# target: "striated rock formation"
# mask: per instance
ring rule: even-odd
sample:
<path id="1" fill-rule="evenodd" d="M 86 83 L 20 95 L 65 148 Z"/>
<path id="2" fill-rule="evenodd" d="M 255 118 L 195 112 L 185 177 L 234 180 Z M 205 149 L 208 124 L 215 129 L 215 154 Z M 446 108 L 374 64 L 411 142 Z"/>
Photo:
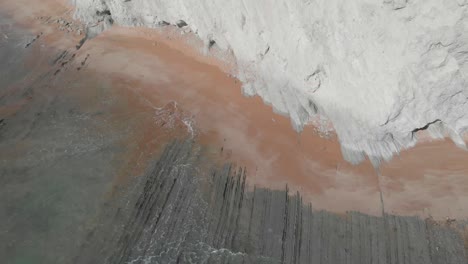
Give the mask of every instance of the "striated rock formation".
<path id="1" fill-rule="evenodd" d="M 466 223 L 462 221 L 448 220 L 444 224 L 429 219 L 423 220 L 417 217 L 402 217 L 385 214 L 381 217 L 370 216 L 356 212 L 350 212 L 343 216 L 323 211 L 313 210 L 312 205 L 304 203 L 300 195 L 288 193 L 288 189 L 279 192 L 261 188 L 250 190 L 245 185 L 245 171 L 228 165 L 209 174 L 200 169 L 203 162 L 196 146 L 188 141 L 171 143 L 160 158 L 134 185 L 122 190 L 121 202 L 115 202 L 116 208 L 109 209 L 100 218 L 95 230 L 91 231 L 76 259 L 76 263 L 243 263 L 372 263 L 425 264 L 466 263 L 467 258 L 463 235 Z"/>
<path id="2" fill-rule="evenodd" d="M 289 115 L 295 128 L 299 130 L 316 114 L 324 115 L 332 122 L 342 144 L 343 153 L 348 160 L 354 163 L 360 162 L 367 154 L 376 165 L 382 159 L 390 159 L 394 153 L 414 145 L 417 139 L 414 132 L 427 128 L 436 137 L 449 135 L 458 145 L 464 147 L 464 142 L 461 136 L 468 126 L 467 82 L 468 66 L 468 2 L 464 0 L 390 0 L 372 1 L 368 0 L 348 1 L 341 0 L 295 1 L 270 0 L 248 1 L 218 0 L 203 1 L 187 0 L 183 1 L 151 0 L 74 0 L 77 10 L 76 16 L 87 22 L 91 34 L 95 34 L 114 23 L 122 25 L 154 27 L 171 24 L 178 25 L 182 22 L 206 42 L 207 48 L 215 45 L 236 55 L 238 68 L 234 74 L 244 83 L 244 92 L 248 95 L 258 94 L 277 111 Z"/>

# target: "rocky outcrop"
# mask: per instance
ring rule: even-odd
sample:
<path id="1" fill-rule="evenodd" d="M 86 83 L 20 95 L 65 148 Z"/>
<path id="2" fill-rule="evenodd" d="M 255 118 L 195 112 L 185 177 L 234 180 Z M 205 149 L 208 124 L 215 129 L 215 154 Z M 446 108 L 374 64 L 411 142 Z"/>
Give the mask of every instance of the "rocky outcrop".
<path id="1" fill-rule="evenodd" d="M 189 141 L 171 143 L 161 157 L 135 185 L 122 190 L 119 196 L 123 198 L 115 209 L 109 209 L 90 236 L 76 263 L 102 263 L 105 257 L 105 263 L 282 263 L 372 263 L 425 264 L 468 263 L 463 235 L 466 223 L 449 219 L 443 223 L 416 217 L 404 217 L 385 214 L 381 217 L 371 216 L 355 212 L 339 215 L 323 211 L 316 211 L 311 204 L 304 203 L 299 193 L 290 193 L 287 188 L 281 192 L 260 188 L 250 188 L 245 185 L 246 170 L 229 165 L 207 172 L 200 150 Z"/>
<path id="2" fill-rule="evenodd" d="M 277 111 L 290 116 L 294 126 L 298 131 L 317 113 L 326 116 L 332 122 L 342 144 L 344 154 L 349 161 L 356 163 L 369 156 L 376 165 L 383 159 L 390 159 L 394 153 L 414 145 L 417 139 L 411 132 L 439 119 L 445 134 L 449 136 L 459 145 L 465 147 L 461 136 L 468 126 L 467 82 L 468 68 L 467 1 L 439 0 L 422 1 L 393 0 L 371 1 L 366 0 L 352 1 L 218 1 L 174 1 L 160 0 L 154 1 L 74 0 L 77 10 L 76 16 L 87 22 L 91 28 L 105 28 L 114 21 L 121 25 L 156 27 L 163 24 L 176 24 L 181 20 L 209 45 L 214 42 L 220 48 L 235 54 L 239 67 L 235 75 L 244 82 L 244 92 L 249 95 L 258 94 Z"/>

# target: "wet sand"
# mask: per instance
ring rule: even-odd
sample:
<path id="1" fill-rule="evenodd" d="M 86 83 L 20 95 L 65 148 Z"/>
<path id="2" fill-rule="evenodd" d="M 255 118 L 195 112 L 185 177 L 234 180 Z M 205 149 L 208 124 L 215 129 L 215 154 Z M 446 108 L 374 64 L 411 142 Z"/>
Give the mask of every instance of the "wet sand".
<path id="1" fill-rule="evenodd" d="M 172 28 L 164 30 L 130 29 L 115 27 L 86 42 L 76 54 L 77 67 L 87 58 L 83 71 L 106 82 L 128 98 L 127 107 L 134 107 L 137 115 L 139 107 L 154 110 L 154 123 L 143 126 L 136 142 L 140 153 L 129 153 L 132 162 L 138 162 L 153 153 L 164 140 L 153 140 L 160 134 L 156 128 L 160 125 L 161 108 L 172 109 L 175 101 L 181 116 L 176 129 L 182 133 L 191 132 L 189 127 L 183 121 L 191 121 L 195 139 L 209 149 L 213 157 L 221 153 L 225 161 L 231 161 L 247 168 L 247 180 L 250 185 L 281 189 L 287 184 L 292 191 L 299 191 L 306 202 L 311 202 L 314 208 L 338 212 L 354 210 L 379 216 L 383 211 L 394 214 L 432 216 L 438 219 L 468 217 L 468 153 L 458 148 L 449 141 L 425 142 L 384 164 L 378 173 L 367 160 L 355 167 L 343 160 L 338 140 L 333 136 L 327 139 L 320 137 L 312 126 L 308 126 L 300 135 L 293 130 L 288 118 L 276 114 L 257 97 L 247 98 L 242 95 L 240 83 L 219 69 L 234 67 L 203 56 L 199 51 L 199 43 L 188 35 L 177 36 Z M 41 7 L 24 0 L 3 2 L 0 7 L 12 14 L 14 18 L 36 31 L 46 32 L 43 40 L 60 49 L 74 47 L 80 36 L 68 37 L 51 25 L 32 19 L 39 13 L 45 15 L 70 14 L 70 6 L 58 5 L 56 1 L 41 1 Z M 30 5 L 38 9 L 25 14 L 21 8 Z M 52 2 L 55 8 L 49 10 L 45 8 Z"/>

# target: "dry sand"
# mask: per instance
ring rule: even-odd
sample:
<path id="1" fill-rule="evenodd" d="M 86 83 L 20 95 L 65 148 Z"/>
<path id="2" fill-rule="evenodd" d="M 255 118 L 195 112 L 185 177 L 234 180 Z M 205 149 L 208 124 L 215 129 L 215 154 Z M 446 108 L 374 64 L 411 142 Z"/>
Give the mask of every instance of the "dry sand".
<path id="1" fill-rule="evenodd" d="M 141 153 L 128 153 L 130 160 L 138 161 L 154 152 L 162 140 L 155 140 L 161 133 L 156 127 L 161 126 L 161 117 L 167 118 L 177 117 L 177 131 L 191 135 L 194 128 L 194 138 L 209 149 L 209 154 L 247 167 L 249 184 L 281 189 L 287 184 L 292 191 L 300 191 L 306 201 L 310 201 L 315 208 L 339 212 L 354 210 L 377 215 L 382 213 L 382 199 L 386 213 L 409 215 L 433 216 L 437 219 L 468 218 L 468 154 L 449 141 L 424 142 L 382 166 L 378 174 L 367 160 L 356 167 L 343 160 L 337 139 L 333 136 L 328 139 L 320 137 L 312 126 L 308 126 L 301 134 L 295 132 L 287 118 L 276 114 L 257 97 L 247 98 L 242 95 L 240 83 L 223 72 L 233 66 L 202 55 L 199 50 L 201 44 L 189 35 L 179 36 L 171 27 L 165 30 L 129 29 L 116 27 L 85 43 L 76 56 L 76 61 L 81 62 L 88 56 L 85 71 L 110 83 L 128 98 L 127 107 L 154 109 L 154 122 L 142 128 L 142 132 L 135 141 L 140 145 Z M 70 16 L 70 7 L 53 0 L 44 1 L 6 0 L 0 6 L 2 11 L 6 11 L 15 19 L 35 31 L 46 32 L 44 39 L 58 48 L 73 47 L 79 39 L 59 32 L 54 27 L 33 19 L 38 16 Z"/>

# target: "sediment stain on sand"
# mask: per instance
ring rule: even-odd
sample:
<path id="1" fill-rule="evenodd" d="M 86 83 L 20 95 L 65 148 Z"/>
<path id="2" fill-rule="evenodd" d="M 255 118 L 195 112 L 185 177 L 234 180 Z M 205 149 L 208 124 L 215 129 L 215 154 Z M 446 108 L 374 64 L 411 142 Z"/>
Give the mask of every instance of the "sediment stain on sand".
<path id="1" fill-rule="evenodd" d="M 159 35 L 153 32 L 150 36 L 129 29 L 117 28 L 106 32 L 87 44 L 85 49 L 100 59 L 89 66 L 100 72 L 106 72 L 109 77 L 126 75 L 125 79 L 132 83 L 129 86 L 155 105 L 161 105 L 170 100 L 177 101 L 183 108 L 194 116 L 199 134 L 198 141 L 212 147 L 214 152 L 220 151 L 224 157 L 247 167 L 249 184 L 281 189 L 287 183 L 292 190 L 298 190 L 317 208 L 341 212 L 349 210 L 355 210 L 375 214 L 381 214 L 380 189 L 382 192 L 387 211 L 394 213 L 431 215 L 437 217 L 462 217 L 466 215 L 463 205 L 466 198 L 465 189 L 468 184 L 464 177 L 444 177 L 449 180 L 443 185 L 454 190 L 447 192 L 438 191 L 439 195 L 434 195 L 434 184 L 442 179 L 438 177 L 421 177 L 417 183 L 418 191 L 414 185 L 414 175 L 429 175 L 434 165 L 441 167 L 447 176 L 461 171 L 453 163 L 466 168 L 468 157 L 465 152 L 457 148 L 447 141 L 428 142 L 402 154 L 413 158 L 414 162 L 405 162 L 405 158 L 397 158 L 382 167 L 380 179 L 377 172 L 368 161 L 354 167 L 342 159 L 339 143 L 335 137 L 325 139 L 316 134 L 312 126 L 308 126 L 300 135 L 293 130 L 288 119 L 276 114 L 257 97 L 247 98 L 242 95 L 240 84 L 212 65 L 208 65 L 167 45 L 167 38 L 163 33 Z M 460 209 L 450 212 L 446 210 L 448 200 Z M 392 184 L 396 178 L 401 189 L 392 189 Z M 440 151 L 425 152 L 427 146 Z M 433 163 L 432 167 L 423 164 L 428 161 Z M 406 177 L 407 172 L 413 174 Z M 454 155 L 443 154 L 448 152 Z M 465 171 L 460 175 L 466 175 Z"/>

